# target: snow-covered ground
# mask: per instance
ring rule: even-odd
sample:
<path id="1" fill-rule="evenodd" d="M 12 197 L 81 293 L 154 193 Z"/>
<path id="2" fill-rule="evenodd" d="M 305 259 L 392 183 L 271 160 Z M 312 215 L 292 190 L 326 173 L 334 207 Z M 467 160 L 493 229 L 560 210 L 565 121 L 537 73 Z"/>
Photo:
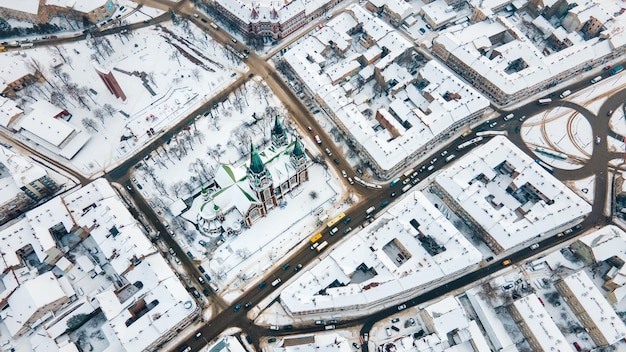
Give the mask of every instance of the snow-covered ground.
<path id="1" fill-rule="evenodd" d="M 38 68 L 43 74 L 47 82 L 30 86 L 19 93 L 22 108 L 29 114 L 29 105 L 37 100 L 47 100 L 60 107 L 68 110 L 74 117 L 68 122 L 91 134 L 91 139 L 79 153 L 70 161 L 73 167 L 86 175 L 93 175 L 130 156 L 154 137 L 147 134 L 151 127 L 157 135 L 204 103 L 211 97 L 236 79 L 237 73 L 243 74 L 248 70 L 245 66 L 189 21 L 182 21 L 178 26 L 168 23 L 158 26 L 59 46 L 0 54 L 0 65 L 7 65 L 11 62 L 24 61 L 27 65 Z M 127 97 L 125 102 L 109 93 L 96 71 L 96 65 L 112 72 Z M 142 8 L 143 12 L 150 9 Z"/>
<path id="2" fill-rule="evenodd" d="M 557 106 L 539 114 L 528 117 L 523 124 L 520 133 L 527 144 L 531 149 L 535 149 L 535 155 L 547 163 L 557 168 L 564 169 L 575 169 L 580 167 L 589 160 L 593 146 L 593 138 L 590 125 L 587 119 L 576 111 L 568 108 Z M 545 152 L 537 152 L 535 148 L 539 148 Z"/>

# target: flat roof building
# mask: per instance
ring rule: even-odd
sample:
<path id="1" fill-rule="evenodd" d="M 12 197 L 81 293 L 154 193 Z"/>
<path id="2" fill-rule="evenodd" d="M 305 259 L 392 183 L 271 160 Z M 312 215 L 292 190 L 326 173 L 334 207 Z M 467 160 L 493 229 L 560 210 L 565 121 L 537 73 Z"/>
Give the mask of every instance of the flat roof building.
<path id="1" fill-rule="evenodd" d="M 434 189 L 451 208 L 458 209 L 457 214 L 478 231 L 487 245 L 496 253 L 535 241 L 539 237 L 551 236 L 581 220 L 591 212 L 591 206 L 543 168 L 505 137 L 497 135 L 485 144 L 474 149 L 444 170 L 435 178 Z"/>

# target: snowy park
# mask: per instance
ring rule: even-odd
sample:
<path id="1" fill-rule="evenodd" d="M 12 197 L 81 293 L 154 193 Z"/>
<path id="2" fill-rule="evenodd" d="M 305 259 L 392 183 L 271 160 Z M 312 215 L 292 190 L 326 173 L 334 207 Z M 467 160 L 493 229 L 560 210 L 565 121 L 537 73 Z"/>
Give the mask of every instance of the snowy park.
<path id="1" fill-rule="evenodd" d="M 20 91 L 17 102 L 27 116 L 30 112 L 30 105 L 39 100 L 48 101 L 58 108 L 67 110 L 71 115 L 69 122 L 77 129 L 88 133 L 91 138 L 78 154 L 69 162 L 86 176 L 91 176 L 115 165 L 133 154 L 151 140 L 209 100 L 213 96 L 236 80 L 239 74 L 246 74 L 246 66 L 189 21 L 183 20 L 175 26 L 171 22 L 134 31 L 124 30 L 116 34 L 104 37 L 90 37 L 86 40 L 69 44 L 2 53 L 0 57 L 0 65 L 7 70 L 39 71 L 46 82 L 33 84 Z M 117 98 L 109 92 L 98 72 L 110 73 L 115 79 L 126 98 Z M 16 137 L 27 140 L 22 134 L 16 133 Z"/>

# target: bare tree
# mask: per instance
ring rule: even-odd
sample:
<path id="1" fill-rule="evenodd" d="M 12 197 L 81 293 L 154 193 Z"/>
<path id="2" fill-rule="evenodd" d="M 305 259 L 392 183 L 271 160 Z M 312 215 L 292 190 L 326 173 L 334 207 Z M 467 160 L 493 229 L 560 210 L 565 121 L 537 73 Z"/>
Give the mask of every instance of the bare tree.
<path id="1" fill-rule="evenodd" d="M 116 114 L 118 110 L 111 105 L 112 104 L 105 103 L 103 106 L 104 111 L 110 115 L 112 117 Z"/>
<path id="2" fill-rule="evenodd" d="M 96 121 L 88 117 L 81 119 L 82 126 L 83 125 L 86 129 L 91 130 L 94 132 L 98 132 L 97 126 L 98 126 Z"/>
<path id="3" fill-rule="evenodd" d="M 104 110 L 99 108 L 98 108 L 94 110 L 94 116 L 100 120 L 103 125 L 104 123 Z"/>
<path id="4" fill-rule="evenodd" d="M 55 90 L 51 94 L 50 101 L 53 105 L 60 106 L 66 108 L 66 96 L 60 92 Z"/>
<path id="5" fill-rule="evenodd" d="M 180 198 L 182 193 L 183 187 L 183 182 L 179 182 L 181 181 L 173 183 L 170 187 L 170 189 L 173 194 L 175 198 Z"/>

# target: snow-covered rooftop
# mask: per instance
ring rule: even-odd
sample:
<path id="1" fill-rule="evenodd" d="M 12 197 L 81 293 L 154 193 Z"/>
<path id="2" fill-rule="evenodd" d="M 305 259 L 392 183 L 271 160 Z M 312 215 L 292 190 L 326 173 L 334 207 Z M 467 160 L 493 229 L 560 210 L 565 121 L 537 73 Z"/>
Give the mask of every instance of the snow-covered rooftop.
<path id="1" fill-rule="evenodd" d="M 392 207 L 369 226 L 346 239 L 342 244 L 335 248 L 314 268 L 304 273 L 293 283 L 285 287 L 281 295 L 281 303 L 293 313 L 315 312 L 371 304 L 453 274 L 479 262 L 482 256 L 471 244 L 421 192 L 415 192 L 408 195 Z M 352 278 L 360 272 L 359 266 L 375 269 L 376 275 L 352 283 Z M 337 287 L 327 288 L 336 281 L 343 285 Z M 325 289 L 325 295 L 318 295 L 321 289 Z"/>
<path id="2" fill-rule="evenodd" d="M 8 308 L 2 311 L 2 319 L 12 336 L 16 336 L 25 326 L 33 316 L 36 313 L 50 304 L 69 299 L 61 287 L 57 279 L 52 272 L 47 272 L 25 282 L 9 297 L 8 304 Z"/>
<path id="3" fill-rule="evenodd" d="M 20 130 L 21 134 L 28 138 L 37 142 L 51 151 L 56 153 L 70 160 L 89 140 L 91 136 L 63 119 L 58 117 L 63 110 L 44 100 L 40 100 L 30 105 L 32 111 L 20 119 L 17 123 L 16 129 Z"/>
<path id="4" fill-rule="evenodd" d="M 591 213 L 591 206 L 519 149 L 505 137 L 497 136 L 485 144 L 473 150 L 439 174 L 435 181 L 439 188 L 443 190 L 497 242 L 497 246 L 494 250 L 501 251 L 511 248 L 557 229 Z"/>
<path id="5" fill-rule="evenodd" d="M 529 40 L 505 17 L 496 17 L 494 21 L 482 21 L 463 28 L 456 26 L 442 32 L 432 43 L 442 46 L 448 52 L 507 95 L 513 96 L 518 92 L 543 82 L 567 75 L 574 68 L 581 67 L 589 62 L 600 59 L 619 47 L 610 42 L 615 39 L 619 43 L 623 43 L 625 22 L 616 22 L 614 26 L 620 29 L 604 33 L 605 40 L 595 37 L 551 54 L 547 56 Z M 503 41 L 493 44 L 485 38 L 494 38 L 495 34 L 509 32 L 510 36 L 521 38 L 508 41 Z M 516 70 L 511 70 L 509 65 L 518 60 L 524 62 L 524 69 Z M 483 52 L 498 53 L 498 56 L 483 55 Z"/>
<path id="6" fill-rule="evenodd" d="M 0 126 L 5 127 L 3 128 L 8 128 L 13 119 L 22 114 L 24 112 L 17 105 L 13 100 L 0 96 Z"/>
<path id="7" fill-rule="evenodd" d="M 569 343 L 565 338 L 554 321 L 539 300 L 536 294 L 533 293 L 514 302 L 513 305 L 516 309 L 525 325 L 526 329 L 530 330 L 542 351 L 571 351 Z"/>
<path id="8" fill-rule="evenodd" d="M 610 345 L 626 337 L 626 326 L 618 316 L 613 308 L 594 284 L 588 274 L 584 271 L 580 271 L 563 279 L 563 281 L 567 286 L 573 296 L 575 296 L 580 307 L 585 310 L 587 316 L 594 324 L 598 328 L 597 332 L 601 333 Z"/>
<path id="9" fill-rule="evenodd" d="M 16 11 L 32 14 L 37 14 L 38 12 L 39 4 L 40 0 L 22 0 L 18 1 L 14 0 L 0 0 L 0 8 L 4 8 Z"/>
<path id="10" fill-rule="evenodd" d="M 396 135 L 385 128 L 380 128 L 380 123 L 373 117 L 367 117 L 356 107 L 355 97 L 347 96 L 345 87 L 348 83 L 341 78 L 363 71 L 358 64 L 355 56 L 350 55 L 330 66 L 323 68 L 319 65 L 320 60 L 310 60 L 306 58 L 316 57 L 326 49 L 322 34 L 307 38 L 287 51 L 284 57 L 306 86 L 324 101 L 330 111 L 341 123 L 354 139 L 358 141 L 381 170 L 390 170 L 407 159 L 453 125 L 462 123 L 470 116 L 478 114 L 489 106 L 489 101 L 474 89 L 457 78 L 446 68 L 434 61 L 429 61 L 417 74 L 418 78 L 430 82 L 426 87 L 418 89 L 411 84 L 417 79 L 394 62 L 411 48 L 412 44 L 380 19 L 364 12 L 359 5 L 351 5 L 340 17 L 348 16 L 363 24 L 363 30 L 377 43 L 368 50 L 360 54 L 367 60 L 374 59 L 381 48 L 385 47 L 389 51 L 385 57 L 374 62 L 374 66 L 385 74 L 385 79 L 389 82 L 394 81 L 395 88 L 387 106 L 391 106 L 397 100 L 404 101 L 403 94 L 410 91 L 412 99 L 405 104 L 400 119 L 408 121 L 413 126 L 409 129 L 395 129 L 402 133 Z M 338 26 L 333 31 L 329 29 L 321 33 L 345 31 L 347 26 Z M 457 94 L 454 99 L 448 98 L 450 94 Z M 401 103 L 396 103 L 396 108 L 400 108 Z M 349 21 L 338 21 L 339 25 Z M 406 85 L 406 90 L 399 90 Z"/>
<path id="11" fill-rule="evenodd" d="M 4 204 L 15 197 L 19 193 L 23 192 L 21 188 L 26 185 L 47 175 L 46 170 L 41 166 L 7 148 L 0 146 L 0 164 L 4 166 L 0 170 L 0 204 Z M 1 171 L 7 171 L 6 173 Z"/>

